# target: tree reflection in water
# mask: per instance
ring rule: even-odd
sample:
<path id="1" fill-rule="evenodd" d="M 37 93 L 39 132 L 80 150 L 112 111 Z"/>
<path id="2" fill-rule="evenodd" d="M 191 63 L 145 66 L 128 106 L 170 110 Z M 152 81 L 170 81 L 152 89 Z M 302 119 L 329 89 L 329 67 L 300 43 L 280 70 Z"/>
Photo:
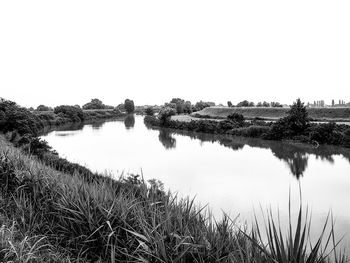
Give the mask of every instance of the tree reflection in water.
<path id="1" fill-rule="evenodd" d="M 160 129 L 159 132 L 159 137 L 158 137 L 160 142 L 161 142 L 165 149 L 172 149 L 176 148 L 176 139 L 172 136 L 170 131 L 165 129 Z"/>
<path id="2" fill-rule="evenodd" d="M 133 128 L 135 124 L 135 118 L 133 114 L 131 114 L 127 116 L 124 120 L 124 124 L 126 129 L 128 129 L 128 130 Z"/>
<path id="3" fill-rule="evenodd" d="M 334 163 L 334 156 L 339 155 L 346 159 L 350 162 L 350 149 L 333 146 L 321 146 L 317 148 L 313 147 L 314 146 L 298 143 L 292 143 L 275 141 L 271 141 L 252 138 L 241 137 L 237 137 L 226 135 L 217 135 L 175 130 L 168 131 L 166 136 L 160 132 L 159 138 L 164 146 L 164 139 L 160 138 L 167 138 L 167 145 L 170 145 L 170 140 L 176 145 L 176 138 L 171 137 L 170 133 L 188 136 L 192 139 L 196 139 L 202 142 L 214 142 L 237 151 L 242 149 L 246 145 L 255 148 L 270 149 L 273 155 L 280 160 L 286 163 L 289 168 L 291 173 L 298 179 L 303 176 L 303 175 L 307 169 L 309 157 L 312 155 L 317 159 L 321 159 L 322 161 L 326 161 L 332 164 Z"/>

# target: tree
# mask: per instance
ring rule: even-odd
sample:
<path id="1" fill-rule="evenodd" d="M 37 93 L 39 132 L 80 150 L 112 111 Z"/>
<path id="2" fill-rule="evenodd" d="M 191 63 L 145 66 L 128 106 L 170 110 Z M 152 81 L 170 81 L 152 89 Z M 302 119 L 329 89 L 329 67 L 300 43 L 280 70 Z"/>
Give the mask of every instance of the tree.
<path id="1" fill-rule="evenodd" d="M 232 107 L 232 105 L 233 105 L 231 101 L 228 101 L 227 103 L 228 107 Z"/>
<path id="2" fill-rule="evenodd" d="M 112 106 L 108 106 L 104 104 L 103 103 L 101 100 L 94 98 L 96 99 L 92 99 L 91 102 L 87 103 L 84 106 L 83 104 L 83 109 L 87 110 L 92 109 L 113 109 L 113 107 Z"/>
<path id="3" fill-rule="evenodd" d="M 237 107 L 249 107 L 249 101 L 245 100 L 240 102 L 237 104 Z"/>
<path id="4" fill-rule="evenodd" d="M 289 130 L 292 134 L 293 135 L 297 135 L 301 134 L 309 127 L 310 123 L 310 118 L 309 120 L 307 109 L 304 103 L 303 104 L 299 98 L 293 104 L 290 109 L 287 113 L 289 115 L 284 118 L 283 119 L 285 124 Z"/>
<path id="5" fill-rule="evenodd" d="M 167 107 L 166 107 L 162 109 L 159 113 L 158 117 L 162 125 L 163 125 L 167 122 L 169 121 L 170 117 L 176 114 L 176 112 L 173 108 Z"/>
<path id="6" fill-rule="evenodd" d="M 49 107 L 44 105 L 39 105 L 36 110 L 39 111 L 50 111 L 53 109 Z"/>
<path id="7" fill-rule="evenodd" d="M 133 100 L 126 99 L 124 103 L 124 106 L 127 113 L 133 113 L 135 109 L 134 102 Z"/>
<path id="8" fill-rule="evenodd" d="M 54 108 L 54 113 L 57 114 L 62 114 L 73 121 L 83 121 L 84 119 L 84 114 L 82 110 L 82 109 L 77 108 L 74 106 L 64 105 L 59 106 Z"/>
<path id="9" fill-rule="evenodd" d="M 145 111 L 146 115 L 151 116 L 155 115 L 154 114 L 154 111 L 152 107 L 147 107 Z"/>

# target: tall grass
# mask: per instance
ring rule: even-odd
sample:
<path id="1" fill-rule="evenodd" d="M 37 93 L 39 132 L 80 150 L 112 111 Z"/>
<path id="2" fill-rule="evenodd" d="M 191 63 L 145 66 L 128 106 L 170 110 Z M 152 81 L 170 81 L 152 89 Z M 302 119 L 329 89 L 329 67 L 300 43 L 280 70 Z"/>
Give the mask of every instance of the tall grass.
<path id="1" fill-rule="evenodd" d="M 95 176 L 94 180 L 88 180 L 78 172 L 63 173 L 46 166 L 35 158 L 26 155 L 0 138 L 0 167 L 1 175 L 16 181 L 16 187 L 8 194 L 2 196 L 0 200 L 0 213 L 7 225 L 11 222 L 15 227 L 12 233 L 21 233 L 17 236 L 5 234 L 1 238 L 0 261 L 7 259 L 17 262 L 36 262 L 45 258 L 46 262 L 100 262 L 326 262 L 332 258 L 321 251 L 321 241 L 312 246 L 312 250 L 308 249 L 310 241 L 308 235 L 301 234 L 306 226 L 301 224 L 303 215 L 300 211 L 299 218 L 300 223 L 295 233 L 286 237 L 288 241 L 284 241 L 284 236 L 277 226 L 271 213 L 265 227 L 267 231 L 268 242 L 266 244 L 261 230 L 263 226 L 258 224 L 251 230 L 241 228 L 235 221 L 224 215 L 220 221 L 216 221 L 207 209 L 196 206 L 194 200 L 184 199 L 163 191 L 161 186 L 154 181 L 149 185 L 135 177 L 130 180 L 116 181 L 108 177 Z M 344 262 L 343 255 L 338 255 L 333 262 Z"/>

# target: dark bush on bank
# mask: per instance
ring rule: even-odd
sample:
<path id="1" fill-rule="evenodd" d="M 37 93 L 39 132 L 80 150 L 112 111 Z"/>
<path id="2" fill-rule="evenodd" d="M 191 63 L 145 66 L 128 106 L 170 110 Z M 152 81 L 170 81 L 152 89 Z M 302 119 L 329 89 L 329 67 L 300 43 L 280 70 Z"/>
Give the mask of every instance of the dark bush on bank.
<path id="1" fill-rule="evenodd" d="M 0 99 L 0 131 L 4 133 L 8 132 L 17 131 L 21 135 L 28 134 L 37 135 L 43 128 L 43 124 L 37 116 L 28 110 L 19 106 L 15 103 L 7 100 Z"/>
<path id="2" fill-rule="evenodd" d="M 234 113 L 230 114 L 227 118 L 229 120 L 236 123 L 241 126 L 243 126 L 245 119 L 243 115 L 238 113 Z"/>
<path id="3" fill-rule="evenodd" d="M 54 113 L 56 114 L 60 114 L 60 113 L 72 120 L 74 122 L 84 121 L 84 115 L 82 109 L 72 106 L 66 105 L 62 105 L 54 108 Z"/>
<path id="4" fill-rule="evenodd" d="M 328 123 L 315 125 L 309 128 L 309 138 L 314 141 L 318 142 L 320 144 L 330 144 L 339 145 L 343 143 L 344 137 L 341 132 L 337 129 L 337 125 L 333 122 Z"/>

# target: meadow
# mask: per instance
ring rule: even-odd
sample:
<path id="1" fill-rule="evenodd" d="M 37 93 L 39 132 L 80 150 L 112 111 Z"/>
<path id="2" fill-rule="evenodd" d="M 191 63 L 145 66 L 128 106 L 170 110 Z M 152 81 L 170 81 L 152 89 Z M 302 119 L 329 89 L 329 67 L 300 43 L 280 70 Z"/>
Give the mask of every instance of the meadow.
<path id="1" fill-rule="evenodd" d="M 242 114 L 245 118 L 250 119 L 259 118 L 265 120 L 275 120 L 287 116 L 288 108 L 257 107 L 207 107 L 200 111 L 191 114 L 196 117 L 215 118 L 219 118 L 224 119 L 231 114 L 235 113 Z M 330 121 L 343 122 L 350 121 L 350 107 L 335 107 L 333 108 L 308 108 L 307 110 L 311 119 L 315 121 Z"/>

